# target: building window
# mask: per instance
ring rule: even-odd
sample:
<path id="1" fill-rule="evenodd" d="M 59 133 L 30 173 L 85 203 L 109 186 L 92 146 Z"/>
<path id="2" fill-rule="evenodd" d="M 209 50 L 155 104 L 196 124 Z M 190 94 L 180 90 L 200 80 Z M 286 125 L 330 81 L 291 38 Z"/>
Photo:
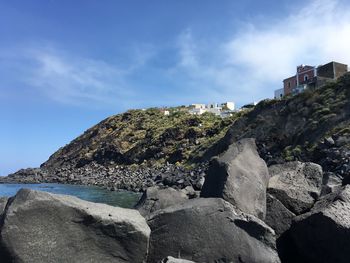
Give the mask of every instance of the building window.
<path id="1" fill-rule="evenodd" d="M 308 79 L 308 75 L 304 75 L 304 81 L 307 81 Z"/>
<path id="2" fill-rule="evenodd" d="M 292 87 L 291 86 L 291 83 L 289 81 L 288 83 L 288 88 Z"/>

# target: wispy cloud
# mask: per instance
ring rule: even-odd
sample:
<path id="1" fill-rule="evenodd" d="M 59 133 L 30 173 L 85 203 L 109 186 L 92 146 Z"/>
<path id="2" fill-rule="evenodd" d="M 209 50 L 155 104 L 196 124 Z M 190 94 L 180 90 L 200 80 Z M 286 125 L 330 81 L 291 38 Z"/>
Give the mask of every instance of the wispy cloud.
<path id="1" fill-rule="evenodd" d="M 140 68 L 143 67 L 152 56 L 152 50 L 149 46 L 145 50 L 135 49 L 129 64 L 121 66 L 106 62 L 106 61 L 88 58 L 75 55 L 70 52 L 51 46 L 48 47 L 37 44 L 29 48 L 13 48 L 4 52 L 0 53 L 2 74 L 6 72 L 17 72 L 17 76 L 3 76 L 10 82 L 7 86 L 14 91 L 14 82 L 19 83 L 22 90 L 25 85 L 25 87 L 32 90 L 33 96 L 35 92 L 48 99 L 59 103 L 93 108 L 108 107 L 127 108 L 131 106 L 137 96 L 137 87 L 134 87 L 126 80 L 131 76 Z M 4 80 L 0 82 L 3 84 Z"/>
<path id="2" fill-rule="evenodd" d="M 350 7 L 344 1 L 308 0 L 302 7 L 294 6 L 284 18 L 277 21 L 272 17 L 270 21 L 242 23 L 240 28 L 224 39 L 196 38 L 196 33 L 189 28 L 184 30 L 177 38 L 173 46 L 154 46 L 143 43 L 136 47 L 131 48 L 127 66 L 82 56 L 56 47 L 38 44 L 29 49 L 27 48 L 0 53 L 0 74 L 12 74 L 16 73 L 23 82 L 47 98 L 61 103 L 92 107 L 106 106 L 121 109 L 136 107 L 185 104 L 197 101 L 203 102 L 233 100 L 240 104 L 273 96 L 273 90 L 280 87 L 284 78 L 294 73 L 295 66 L 302 63 L 316 65 L 333 60 L 350 64 Z M 7 79 L 0 77 L 0 85 Z"/>
<path id="3" fill-rule="evenodd" d="M 178 65 L 187 71 L 193 78 L 202 81 L 197 83 L 199 87 L 206 82 L 212 86 L 212 96 L 222 98 L 229 97 L 242 102 L 247 102 L 252 99 L 259 99 L 272 96 L 272 91 L 280 87 L 282 79 L 294 73 L 296 65 L 304 63 L 314 65 L 325 63 L 334 60 L 350 64 L 350 7 L 339 0 L 331 1 L 319 0 L 307 1 L 303 8 L 290 10 L 290 14 L 278 21 L 269 21 L 264 24 L 247 23 L 226 42 L 222 42 L 203 51 L 196 47 L 201 43 L 193 38 L 190 30 L 186 30 L 179 38 L 181 43 L 180 48 L 181 59 Z M 220 96 L 217 91 L 220 91 Z"/>
<path id="4" fill-rule="evenodd" d="M 96 105 L 117 103 L 120 98 L 132 97 L 134 95 L 131 90 L 127 90 L 126 85 L 123 80 L 125 75 L 131 72 L 127 70 L 122 70 L 103 61 L 88 59 L 74 56 L 55 50 L 51 49 L 49 50 L 34 50 L 26 54 L 38 65 L 32 71 L 28 80 L 31 85 L 37 88 L 51 99 L 64 103 L 81 105 L 95 103 Z"/>

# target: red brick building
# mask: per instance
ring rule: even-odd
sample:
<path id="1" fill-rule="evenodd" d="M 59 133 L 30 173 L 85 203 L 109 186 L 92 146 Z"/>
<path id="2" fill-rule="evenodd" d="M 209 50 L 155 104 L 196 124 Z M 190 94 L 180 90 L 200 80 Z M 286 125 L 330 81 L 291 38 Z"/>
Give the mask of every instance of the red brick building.
<path id="1" fill-rule="evenodd" d="M 311 87 L 316 88 L 321 86 L 330 81 L 335 80 L 343 75 L 348 72 L 348 65 L 336 62 L 331 62 L 317 67 L 315 66 L 303 65 L 297 66 L 296 75 L 290 77 L 283 80 L 283 95 L 295 94 L 301 92 L 305 89 Z M 276 98 L 276 91 L 275 96 Z"/>

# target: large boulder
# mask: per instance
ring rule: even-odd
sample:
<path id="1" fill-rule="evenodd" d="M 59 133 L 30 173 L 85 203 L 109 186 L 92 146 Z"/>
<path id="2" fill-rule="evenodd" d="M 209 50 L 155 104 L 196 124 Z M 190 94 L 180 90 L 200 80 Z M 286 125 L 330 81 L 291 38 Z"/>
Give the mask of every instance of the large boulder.
<path id="1" fill-rule="evenodd" d="M 22 189 L 10 200 L 11 204 L 6 209 L 1 230 L 0 257 L 5 262 L 132 262 L 146 262 L 150 230 L 145 220 L 138 211 L 84 201 L 74 197 L 62 195 L 56 195 L 32 190 Z"/>
<path id="2" fill-rule="evenodd" d="M 156 186 L 154 187 L 149 187 L 143 194 L 139 201 L 136 205 L 135 208 L 139 210 L 139 211 L 143 216 L 147 216 L 152 213 L 158 210 L 171 206 L 175 204 L 180 204 L 185 202 L 188 200 L 188 196 L 183 192 L 185 191 L 176 190 L 172 188 L 161 189 Z"/>
<path id="3" fill-rule="evenodd" d="M 292 221 L 295 216 L 295 214 L 290 211 L 277 199 L 273 196 L 269 194 L 267 194 L 267 208 L 265 222 L 268 225 L 272 228 L 273 228 L 277 236 L 281 235 L 283 233 L 291 227 Z"/>
<path id="4" fill-rule="evenodd" d="M 325 263 L 334 262 L 341 263 L 349 262 L 350 256 L 350 186 L 346 186 L 344 190 L 336 194 L 332 193 L 320 199 L 315 205 L 311 211 L 296 218 L 292 225 L 289 234 L 294 242 L 294 244 L 300 257 L 297 262 Z M 293 251 L 290 253 L 294 253 L 297 251 Z M 292 245 L 286 244 L 290 247 Z"/>
<path id="5" fill-rule="evenodd" d="M 280 262 L 277 254 L 275 250 L 275 236 L 274 231 L 258 218 L 241 212 L 232 205 L 220 198 L 199 198 L 192 199 L 183 204 L 172 206 L 152 214 L 148 222 L 151 228 L 150 248 L 149 251 L 148 262 L 157 262 L 167 256 L 171 256 L 203 263 L 208 262 L 257 262 L 261 263 L 266 262 Z"/>
<path id="6" fill-rule="evenodd" d="M 221 155 L 212 159 L 201 193 L 201 197 L 220 197 L 237 207 L 244 212 L 248 213 L 263 219 L 266 212 L 266 189 L 268 184 L 269 176 L 268 169 L 264 160 L 259 157 L 254 139 L 248 137 L 230 145 L 227 151 Z"/>
<path id="7" fill-rule="evenodd" d="M 298 161 L 281 164 L 273 165 L 269 167 L 270 178 L 268 188 L 268 192 L 281 201 L 284 206 L 297 215 L 308 211 L 313 205 L 321 193 L 323 175 L 322 168 L 320 165 L 313 163 L 303 163 Z"/>

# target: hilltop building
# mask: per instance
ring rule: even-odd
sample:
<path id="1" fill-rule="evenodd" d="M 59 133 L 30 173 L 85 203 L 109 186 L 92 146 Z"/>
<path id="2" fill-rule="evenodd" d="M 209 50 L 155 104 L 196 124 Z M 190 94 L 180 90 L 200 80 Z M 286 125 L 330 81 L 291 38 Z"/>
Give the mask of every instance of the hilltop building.
<path id="1" fill-rule="evenodd" d="M 234 102 L 227 102 L 219 104 L 219 103 L 201 104 L 191 104 L 190 106 L 189 113 L 192 114 L 196 115 L 200 115 L 206 112 L 212 113 L 219 116 L 224 117 L 230 116 L 231 113 L 235 110 L 235 106 Z"/>
<path id="2" fill-rule="evenodd" d="M 302 92 L 308 88 L 318 88 L 324 85 L 328 82 L 333 81 L 344 75 L 344 74 L 348 72 L 348 65 L 336 62 L 333 61 L 324 65 L 318 66 L 319 67 L 314 66 L 304 65 L 297 66 L 296 75 L 292 76 L 283 80 L 283 88 L 274 91 L 274 96 L 276 100 L 290 94 L 294 95 Z"/>

